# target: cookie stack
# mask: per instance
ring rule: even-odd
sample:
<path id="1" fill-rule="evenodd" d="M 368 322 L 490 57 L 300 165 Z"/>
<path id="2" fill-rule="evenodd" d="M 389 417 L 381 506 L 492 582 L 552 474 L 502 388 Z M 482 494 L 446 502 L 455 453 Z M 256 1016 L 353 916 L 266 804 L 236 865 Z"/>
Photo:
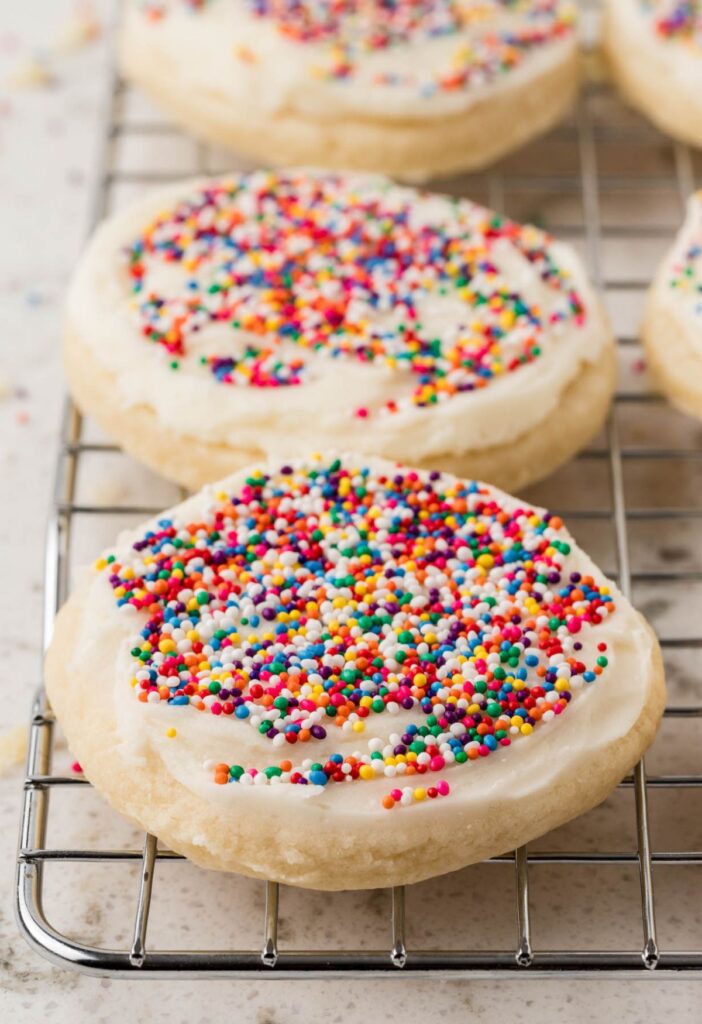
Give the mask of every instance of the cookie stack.
<path id="1" fill-rule="evenodd" d="M 579 60 L 574 9 L 559 0 L 270 3 L 266 0 L 141 0 L 126 5 L 121 43 L 122 69 L 191 131 L 276 168 L 184 181 L 147 195 L 99 226 L 78 266 L 68 296 L 64 357 L 73 398 L 135 458 L 198 494 L 117 540 L 97 561 L 60 614 L 47 664 L 49 696 L 85 773 L 119 810 L 201 865 L 325 889 L 377 887 L 419 880 L 513 848 L 601 802 L 652 741 L 664 706 L 664 678 L 657 640 L 644 620 L 575 543 L 558 517 L 508 494 L 548 475 L 582 449 L 603 427 L 615 386 L 615 347 L 602 305 L 573 248 L 475 203 L 406 184 L 484 166 L 556 123 L 575 100 Z M 652 294 L 647 325 L 658 339 L 659 299 L 675 276 L 682 343 L 700 213 Z"/>

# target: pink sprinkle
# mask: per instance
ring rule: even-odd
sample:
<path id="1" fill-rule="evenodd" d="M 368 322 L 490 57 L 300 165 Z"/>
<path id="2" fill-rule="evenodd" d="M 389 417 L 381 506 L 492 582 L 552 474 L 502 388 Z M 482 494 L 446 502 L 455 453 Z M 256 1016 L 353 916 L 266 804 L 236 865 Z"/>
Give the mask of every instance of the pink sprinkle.
<path id="1" fill-rule="evenodd" d="M 448 783 L 444 780 L 439 780 L 439 781 L 436 787 L 440 796 L 447 796 L 450 792 L 450 787 Z"/>

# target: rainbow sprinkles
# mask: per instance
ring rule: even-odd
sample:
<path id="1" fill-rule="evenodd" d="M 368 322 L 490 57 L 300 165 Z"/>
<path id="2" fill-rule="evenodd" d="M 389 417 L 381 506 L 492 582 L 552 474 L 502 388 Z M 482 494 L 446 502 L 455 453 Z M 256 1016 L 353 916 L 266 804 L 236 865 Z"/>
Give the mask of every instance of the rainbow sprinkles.
<path id="1" fill-rule="evenodd" d="M 377 409 L 358 407 L 350 411 L 363 418 L 373 412 L 393 413 L 409 406 L 424 408 L 463 393 L 478 390 L 540 358 L 544 333 L 585 326 L 585 305 L 566 268 L 558 265 L 549 236 L 534 227 L 522 226 L 467 201 L 401 189 L 383 178 L 261 172 L 203 185 L 156 218 L 126 250 L 134 316 L 143 338 L 163 348 L 174 370 L 204 368 L 222 384 L 250 388 L 290 388 L 314 379 L 318 359 L 351 360 L 393 376 L 396 393 Z M 522 295 L 517 283 L 522 262 L 540 287 Z M 192 351 L 218 326 L 218 339 L 196 358 Z M 223 343 L 221 327 L 230 328 L 230 343 Z"/>
<path id="2" fill-rule="evenodd" d="M 237 730 L 253 729 L 270 743 L 270 757 L 262 764 L 205 763 L 214 784 L 324 786 L 378 782 L 371 796 L 389 810 L 449 795 L 451 774 L 547 728 L 608 668 L 607 643 L 597 641 L 598 626 L 617 612 L 609 588 L 569 566 L 570 540 L 558 517 L 521 505 L 492 488 L 432 472 L 381 468 L 360 458 L 318 458 L 268 471 L 256 470 L 232 493 L 218 493 L 200 517 L 163 518 L 144 532 L 119 562 L 111 556 L 98 562 L 120 607 L 139 614 L 143 627 L 133 635 L 131 652 L 135 701 L 179 707 L 185 717 L 198 713 L 219 717 L 236 747 Z M 177 742 L 177 726 L 166 733 Z"/>
<path id="3" fill-rule="evenodd" d="M 310 61 L 309 70 L 316 77 L 341 83 L 355 79 L 364 61 L 381 59 L 383 54 L 401 48 L 410 49 L 433 40 L 457 38 L 444 66 L 420 75 L 415 70 L 378 67 L 371 75 L 374 86 L 415 88 L 419 96 L 428 100 L 438 92 L 451 92 L 479 88 L 501 78 L 518 67 L 534 52 L 572 36 L 577 15 L 574 4 L 557 0 L 383 0 L 371 4 L 353 0 L 238 0 L 241 16 L 272 25 L 283 40 L 313 50 L 316 59 Z M 176 0 L 175 5 L 156 0 L 147 0 L 143 7 L 150 21 L 161 21 L 176 6 L 198 14 L 230 0 Z M 234 57 L 246 63 L 256 62 L 256 54 L 248 47 L 235 48 Z"/>
<path id="4" fill-rule="evenodd" d="M 702 3 L 698 0 L 641 0 L 641 6 L 645 14 L 651 18 L 657 35 L 664 39 L 688 45 L 695 49 L 702 49 Z"/>
<path id="5" fill-rule="evenodd" d="M 702 318 L 702 192 L 698 192 L 690 201 L 689 226 L 684 227 L 678 246 L 682 243 L 680 250 L 666 268 L 667 283 L 672 290 L 692 308 L 695 315 Z"/>

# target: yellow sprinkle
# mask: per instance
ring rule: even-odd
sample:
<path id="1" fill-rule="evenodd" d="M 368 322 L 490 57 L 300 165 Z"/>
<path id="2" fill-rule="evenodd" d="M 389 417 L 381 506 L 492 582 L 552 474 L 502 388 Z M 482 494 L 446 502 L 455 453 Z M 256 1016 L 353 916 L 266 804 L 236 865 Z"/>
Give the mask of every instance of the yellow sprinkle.
<path id="1" fill-rule="evenodd" d="M 167 729 L 165 734 L 168 738 L 172 738 L 176 737 L 178 731 L 174 728 L 172 727 Z"/>
<path id="2" fill-rule="evenodd" d="M 373 768 L 369 765 L 362 765 L 359 771 L 359 775 L 362 779 L 367 780 L 373 779 L 375 774 Z"/>
<path id="3" fill-rule="evenodd" d="M 420 787 L 415 789 L 413 793 L 414 799 L 418 801 L 423 801 L 426 797 L 426 790 Z"/>
<path id="4" fill-rule="evenodd" d="M 359 720 L 359 721 L 354 722 L 352 727 L 354 732 L 361 733 L 365 731 L 365 725 L 363 721 Z"/>

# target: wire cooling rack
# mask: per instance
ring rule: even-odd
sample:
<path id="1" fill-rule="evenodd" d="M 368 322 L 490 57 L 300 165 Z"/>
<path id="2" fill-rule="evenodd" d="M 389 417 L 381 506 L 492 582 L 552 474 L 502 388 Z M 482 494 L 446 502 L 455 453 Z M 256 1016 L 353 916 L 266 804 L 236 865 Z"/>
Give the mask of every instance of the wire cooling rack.
<path id="1" fill-rule="evenodd" d="M 648 797 L 660 790 L 678 803 L 677 821 L 696 813 L 691 800 L 702 788 L 702 772 L 648 774 L 642 761 L 620 787 L 635 809 L 631 846 L 611 853 L 599 848 L 587 831 L 587 817 L 577 823 L 581 840 L 576 850 L 525 848 L 487 862 L 512 871 L 515 942 L 497 950 L 466 943 L 456 950 L 436 941 L 429 950 L 410 938 L 409 890 L 394 888 L 386 899 L 385 943 L 373 949 L 340 937 L 339 948 L 301 948 L 279 941 L 279 906 L 287 891 L 274 883 L 245 883 L 262 886 L 260 943 L 249 948 L 169 948 L 149 941 L 148 922 L 155 892 L 170 885 L 169 874 L 181 858 L 146 834 L 141 847 L 105 849 L 98 844 L 56 848 L 47 844 L 47 830 L 58 791 L 90 792 L 81 774 L 53 773 L 56 725 L 42 688 L 33 706 L 17 875 L 17 912 L 22 933 L 37 951 L 56 964 L 102 975 L 138 977 L 317 977 L 335 975 L 422 975 L 464 977 L 571 975 L 702 971 L 702 927 L 685 949 L 660 941 L 655 918 L 664 909 L 657 884 L 659 870 L 702 872 L 702 842 L 672 840 L 673 850 L 653 850 Z M 652 246 L 662 252 L 679 224 L 685 199 L 696 184 L 696 158 L 688 149 L 666 140 L 619 104 L 603 83 L 586 86 L 575 117 L 540 143 L 507 160 L 490 173 L 447 183 L 452 191 L 473 196 L 520 218 L 543 219 L 548 227 L 580 248 L 601 291 L 625 306 L 640 302 L 651 272 L 632 272 L 630 256 Z M 678 587 L 693 601 L 695 585 L 702 582 L 702 564 L 687 548 L 671 549 L 665 567 L 652 566 L 646 554 L 657 535 L 689 538 L 702 520 L 702 447 L 697 433 L 692 444 L 661 442 L 656 411 L 663 403 L 635 374 L 622 373 L 630 381 L 618 395 L 603 441 L 580 456 L 575 467 L 581 481 L 595 470 L 606 483 L 576 488 L 572 472 L 548 493 L 548 500 L 576 530 L 587 523 L 594 538 L 611 537 L 612 567 L 623 591 L 671 595 Z M 596 939 L 591 948 L 542 947 L 535 939 L 539 920 L 529 893 L 539 872 L 582 868 L 599 874 L 626 867 L 638 873 L 639 896 L 631 913 L 637 940 L 613 949 Z M 63 424 L 55 494 L 46 547 L 45 644 L 50 639 L 55 612 L 68 593 L 70 553 L 87 521 L 118 515 L 137 520 L 158 511 L 158 507 L 81 500 L 76 489 L 80 470 L 87 459 L 116 457 L 119 449 L 91 438 L 78 411 L 69 403 Z M 80 921 L 62 928 L 52 925 L 44 911 L 48 866 L 55 865 L 59 886 L 69 866 L 107 865 L 111 871 L 125 860 L 137 868 L 130 935 L 114 948 L 104 948 L 78 934 Z M 96 219 L 109 209 L 121 188 L 168 181 L 182 173 L 171 166 L 139 166 L 125 157 L 135 140 L 157 149 L 168 134 L 191 151 L 195 169 L 214 171 L 227 167 L 210 149 L 179 137 L 172 127 L 157 120 L 130 120 L 130 90 L 116 78 L 110 95 L 104 170 L 100 180 Z M 667 629 L 665 612 L 657 624 L 667 662 L 694 657 L 702 645 L 701 616 L 693 610 L 691 636 Z M 667 709 L 666 719 L 687 720 L 689 745 L 702 749 L 702 703 L 697 678 L 680 701 Z M 632 331 L 623 331 L 619 351 L 625 364 L 636 365 L 637 343 Z M 643 540 L 632 539 L 632 531 L 644 527 Z M 169 903 L 179 898 L 171 886 Z"/>

